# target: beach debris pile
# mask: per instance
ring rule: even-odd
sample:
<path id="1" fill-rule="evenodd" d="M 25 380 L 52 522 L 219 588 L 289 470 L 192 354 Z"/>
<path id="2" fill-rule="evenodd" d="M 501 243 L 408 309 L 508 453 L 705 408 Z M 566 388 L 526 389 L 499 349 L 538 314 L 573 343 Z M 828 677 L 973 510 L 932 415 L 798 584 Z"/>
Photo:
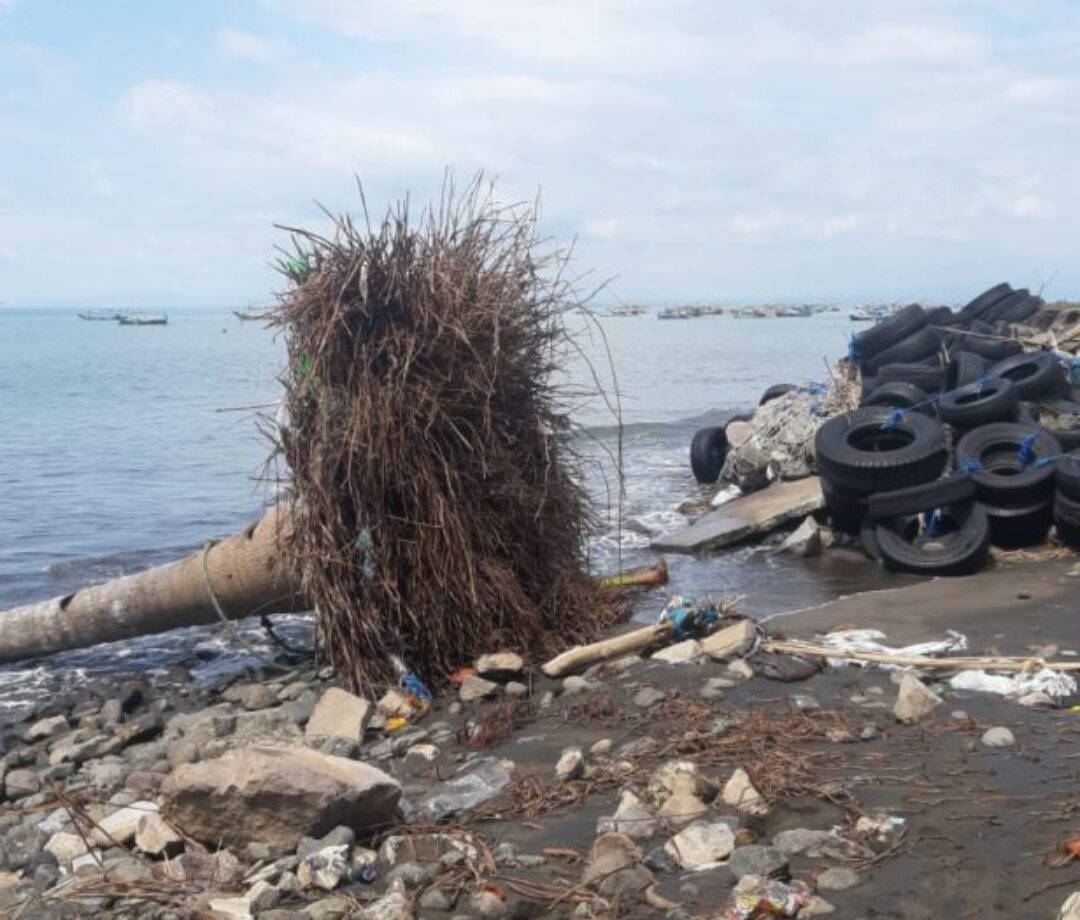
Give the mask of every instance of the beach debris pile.
<path id="1" fill-rule="evenodd" d="M 373 226 L 338 218 L 332 238 L 296 231 L 296 254 L 281 266 L 291 283 L 271 318 L 283 330 L 289 353 L 280 441 L 294 497 L 292 534 L 282 547 L 316 613 L 321 650 L 357 690 L 394 678 L 390 655 L 434 686 L 493 642 L 536 655 L 594 636 L 622 610 L 585 572 L 584 542 L 590 511 L 572 450 L 566 398 L 552 379 L 561 354 L 571 345 L 563 321 L 580 303 L 562 271 L 565 256 L 538 241 L 533 208 L 500 206 L 480 178 L 460 194 L 449 187 L 438 204 L 415 220 L 403 203 Z"/>
<path id="2" fill-rule="evenodd" d="M 825 507 L 820 516 L 837 533 L 856 538 L 868 556 L 893 570 L 936 575 L 962 574 L 979 570 L 994 546 L 1008 551 L 1042 545 L 1053 526 L 1061 543 L 1080 548 L 1080 453 L 1080 401 L 1073 400 L 1073 359 L 1058 339 L 1074 342 L 1076 329 L 1057 330 L 1058 313 L 1027 291 L 1000 284 L 979 295 L 959 311 L 910 305 L 852 337 L 849 353 L 838 365 L 830 387 L 771 387 L 752 419 L 737 422 L 752 431 L 733 447 L 724 428 L 703 429 L 691 445 L 692 468 L 700 482 L 722 478 L 747 493 L 775 481 L 819 474 Z M 711 464 L 704 463 L 706 445 L 713 451 Z"/>

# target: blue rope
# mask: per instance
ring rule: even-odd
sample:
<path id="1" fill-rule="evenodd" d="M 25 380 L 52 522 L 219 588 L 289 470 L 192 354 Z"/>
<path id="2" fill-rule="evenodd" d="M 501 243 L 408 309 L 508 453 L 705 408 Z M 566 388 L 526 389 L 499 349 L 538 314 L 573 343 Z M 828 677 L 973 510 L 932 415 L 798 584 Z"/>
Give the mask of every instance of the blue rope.
<path id="1" fill-rule="evenodd" d="M 982 469 L 981 465 L 977 460 L 971 459 L 967 459 L 958 471 L 963 474 L 971 474 Z"/>
<path id="2" fill-rule="evenodd" d="M 1021 464 L 1021 469 L 1026 469 L 1029 464 L 1037 458 L 1034 449 L 1034 443 L 1039 434 L 1033 433 L 1024 437 L 1018 450 L 1017 456 Z"/>
<path id="3" fill-rule="evenodd" d="M 932 538 L 936 536 L 941 523 L 941 514 L 940 509 L 934 509 L 927 522 L 926 529 L 926 533 L 928 537 Z"/>
<path id="4" fill-rule="evenodd" d="M 888 430 L 903 420 L 908 410 L 901 408 L 894 408 L 885 419 L 881 426 L 881 430 Z"/>

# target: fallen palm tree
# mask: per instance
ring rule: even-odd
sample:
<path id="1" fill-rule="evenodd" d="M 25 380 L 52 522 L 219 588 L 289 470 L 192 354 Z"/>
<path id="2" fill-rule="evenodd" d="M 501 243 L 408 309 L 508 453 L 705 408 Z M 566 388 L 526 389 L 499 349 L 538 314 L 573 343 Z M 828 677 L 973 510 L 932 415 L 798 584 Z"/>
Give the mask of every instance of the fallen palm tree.
<path id="1" fill-rule="evenodd" d="M 314 609 L 320 650 L 356 689 L 395 679 L 392 655 L 434 684 L 484 651 L 507 646 L 536 657 L 594 637 L 614 619 L 622 604 L 587 575 L 583 548 L 590 515 L 572 445 L 566 402 L 552 376 L 574 347 L 564 321 L 580 304 L 564 276 L 565 258 L 538 241 L 534 209 L 498 207 L 487 187 L 476 182 L 460 197 L 449 191 L 414 224 L 403 204 L 374 227 L 339 218 L 331 238 L 293 230 L 297 253 L 282 265 L 291 285 L 269 318 L 283 330 L 288 349 L 282 419 L 276 433 L 294 500 L 252 530 L 179 562 L 0 615 L 0 662 L 185 626 L 289 609 Z"/>

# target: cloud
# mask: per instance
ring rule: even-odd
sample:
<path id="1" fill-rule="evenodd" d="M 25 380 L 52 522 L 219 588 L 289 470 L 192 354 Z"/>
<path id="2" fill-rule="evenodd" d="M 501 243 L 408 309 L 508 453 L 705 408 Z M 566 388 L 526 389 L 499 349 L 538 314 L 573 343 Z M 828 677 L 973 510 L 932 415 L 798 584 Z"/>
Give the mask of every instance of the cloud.
<path id="1" fill-rule="evenodd" d="M 149 132 L 164 129 L 172 133 L 181 132 L 203 126 L 210 121 L 212 106 L 207 96 L 191 87 L 179 82 L 166 80 L 146 80 L 131 88 L 121 101 L 120 109 L 127 123 L 138 132 Z"/>
<path id="2" fill-rule="evenodd" d="M 1027 219 L 1040 219 L 1052 216 L 1054 212 L 1050 203 L 1035 195 L 1022 195 L 1008 202 L 1006 206 L 1006 212 L 1016 218 Z"/>
<path id="3" fill-rule="evenodd" d="M 219 50 L 227 56 L 243 60 L 259 62 L 273 62 L 289 55 L 291 49 L 288 43 L 265 36 L 233 28 L 227 28 L 219 31 L 216 36 L 216 43 Z"/>

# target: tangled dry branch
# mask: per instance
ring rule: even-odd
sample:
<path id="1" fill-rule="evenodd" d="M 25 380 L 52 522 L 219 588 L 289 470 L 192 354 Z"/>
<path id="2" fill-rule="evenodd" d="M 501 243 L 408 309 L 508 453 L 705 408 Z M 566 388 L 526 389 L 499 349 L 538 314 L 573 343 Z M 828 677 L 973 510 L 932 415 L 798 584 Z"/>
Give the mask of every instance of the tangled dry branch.
<path id="1" fill-rule="evenodd" d="M 448 184 L 439 203 L 414 223 L 406 203 L 394 207 L 375 225 L 337 217 L 332 238 L 293 230 L 297 254 L 282 264 L 291 284 L 271 317 L 284 331 L 289 356 L 280 444 L 289 468 L 295 508 L 294 534 L 286 548 L 316 609 L 322 648 L 356 690 L 395 679 L 391 654 L 435 685 L 479 653 L 506 646 L 534 658 L 572 642 L 593 639 L 616 613 L 612 600 L 601 596 L 585 570 L 584 543 L 590 515 L 577 464 L 566 406 L 577 396 L 560 389 L 554 377 L 573 349 L 566 318 L 581 305 L 565 275 L 566 257 L 538 238 L 534 207 L 497 205 L 491 188 L 478 178 L 460 195 Z"/>

